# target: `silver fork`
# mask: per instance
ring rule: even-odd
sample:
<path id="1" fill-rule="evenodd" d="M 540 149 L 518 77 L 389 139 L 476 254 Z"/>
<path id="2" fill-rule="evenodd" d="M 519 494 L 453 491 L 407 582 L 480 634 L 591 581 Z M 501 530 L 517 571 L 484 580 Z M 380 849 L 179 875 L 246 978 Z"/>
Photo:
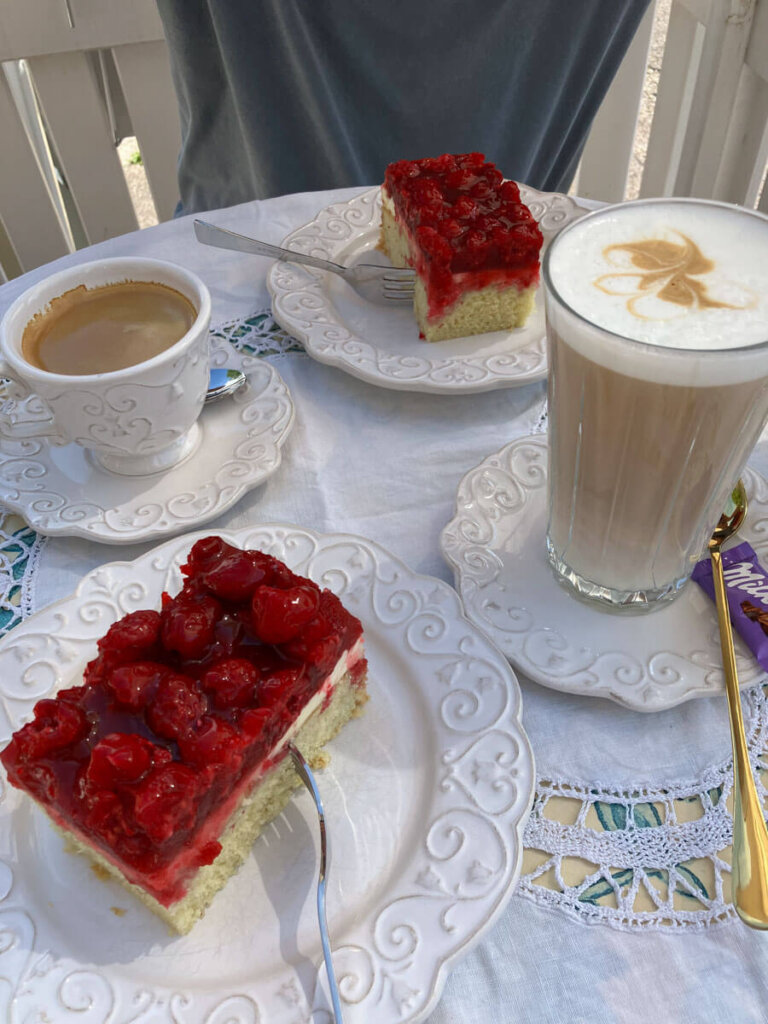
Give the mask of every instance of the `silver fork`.
<path id="1" fill-rule="evenodd" d="M 279 261 L 297 263 L 339 275 L 362 297 L 368 301 L 380 304 L 399 303 L 412 303 L 414 290 L 414 270 L 373 264 L 362 263 L 348 267 L 326 260 L 279 247 L 236 233 L 196 218 L 194 222 L 194 229 L 198 241 L 204 244 L 241 252 L 272 257 Z"/>
<path id="2" fill-rule="evenodd" d="M 319 818 L 320 842 L 320 861 L 317 891 L 317 912 L 322 946 L 333 1009 L 336 1024 L 343 1024 L 341 1006 L 332 960 L 325 905 L 326 883 L 330 861 L 330 851 L 323 807 L 319 791 L 313 774 L 306 760 L 293 742 L 289 742 L 287 748 L 296 770 L 305 786 L 313 797 Z"/>

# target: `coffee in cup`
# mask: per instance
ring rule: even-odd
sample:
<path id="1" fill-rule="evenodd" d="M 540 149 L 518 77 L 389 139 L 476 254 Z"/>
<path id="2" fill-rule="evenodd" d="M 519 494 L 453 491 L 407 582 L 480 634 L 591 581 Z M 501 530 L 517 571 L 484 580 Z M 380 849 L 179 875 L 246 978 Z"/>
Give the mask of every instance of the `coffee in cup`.
<path id="1" fill-rule="evenodd" d="M 53 445 L 79 444 L 100 467 L 121 475 L 136 476 L 166 470 L 192 454 L 202 438 L 198 421 L 208 387 L 210 296 L 201 279 L 173 263 L 128 256 L 77 265 L 34 284 L 13 303 L 0 323 L 0 375 L 12 379 L 17 396 L 0 407 L 0 432 L 15 440 L 40 436 Z M 16 413 L 17 403 L 34 404 L 35 418 Z"/>
<path id="2" fill-rule="evenodd" d="M 575 593 L 617 608 L 649 609 L 674 596 L 688 580 L 768 415 L 768 218 L 748 210 L 714 202 L 668 199 L 640 201 L 599 210 L 569 226 L 554 240 L 543 261 L 549 354 L 549 558 L 558 579 Z"/>
<path id="3" fill-rule="evenodd" d="M 175 289 L 157 282 L 129 280 L 93 288 L 80 285 L 56 297 L 25 326 L 20 350 L 24 359 L 33 366 L 48 372 L 70 375 L 86 375 L 116 371 L 141 363 L 158 355 L 183 338 L 196 318 L 198 312 L 188 298 Z"/>

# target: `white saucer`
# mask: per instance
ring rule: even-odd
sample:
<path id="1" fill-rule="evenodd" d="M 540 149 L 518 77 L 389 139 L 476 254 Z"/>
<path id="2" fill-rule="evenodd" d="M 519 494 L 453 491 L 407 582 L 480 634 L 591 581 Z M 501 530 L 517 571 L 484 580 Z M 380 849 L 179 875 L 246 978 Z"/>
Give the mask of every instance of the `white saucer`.
<path id="1" fill-rule="evenodd" d="M 232 397 L 205 408 L 199 420 L 200 440 L 188 457 L 170 470 L 145 476 L 121 477 L 98 467 L 77 444 L 54 448 L 43 439 L 13 439 L 13 427 L 4 421 L 0 426 L 0 502 L 23 517 L 39 533 L 54 536 L 76 536 L 110 544 L 126 544 L 168 536 L 205 523 L 232 506 L 246 492 L 261 483 L 279 467 L 282 447 L 293 423 L 294 407 L 285 383 L 270 363 L 237 353 L 231 345 L 211 337 L 211 365 L 241 368 L 249 382 Z M 33 400 L 28 403 L 29 420 L 40 417 Z"/>
<path id="2" fill-rule="evenodd" d="M 619 615 L 590 606 L 570 596 L 554 579 L 544 550 L 547 519 L 547 436 L 539 435 L 514 441 L 470 471 L 459 484 L 455 515 L 441 534 L 441 549 L 452 570 L 468 616 L 494 640 L 515 667 L 542 686 L 572 693 L 610 698 L 628 708 L 647 712 L 663 710 L 694 697 L 717 695 L 724 690 L 715 605 L 696 584 L 690 583 L 673 603 L 648 615 Z M 749 516 L 738 537 L 751 543 L 764 564 L 768 564 L 768 481 L 749 468 L 742 475 L 749 497 Z M 737 665 L 741 685 L 750 685 L 767 678 L 744 643 L 736 636 Z"/>
<path id="3" fill-rule="evenodd" d="M 391 389 L 433 393 L 465 394 L 523 385 L 543 379 L 547 373 L 543 300 L 539 293 L 535 310 L 523 328 L 431 343 L 422 340 L 410 305 L 378 306 L 364 300 L 338 276 L 279 261 L 272 266 L 267 279 L 275 319 L 288 332 L 301 341 L 310 356 L 372 384 Z M 324 208 L 312 222 L 292 232 L 282 246 L 351 266 L 358 262 L 387 264 L 386 258 L 378 251 L 381 197 L 378 186 L 346 202 Z M 520 186 L 521 195 L 538 222 L 546 243 L 566 225 L 588 212 L 568 196 Z"/>

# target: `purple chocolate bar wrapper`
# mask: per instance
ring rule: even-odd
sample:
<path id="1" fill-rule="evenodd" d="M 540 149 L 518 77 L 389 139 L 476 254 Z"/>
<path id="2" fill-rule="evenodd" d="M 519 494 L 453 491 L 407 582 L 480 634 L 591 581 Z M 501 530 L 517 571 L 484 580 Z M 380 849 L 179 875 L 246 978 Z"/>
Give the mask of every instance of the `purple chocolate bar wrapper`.
<path id="1" fill-rule="evenodd" d="M 758 621 L 751 620 L 741 607 L 746 601 L 768 617 L 768 574 L 759 563 L 756 553 L 747 541 L 740 544 L 722 552 L 723 569 L 731 621 L 733 626 L 752 651 L 761 667 L 768 670 L 768 635 Z M 715 603 L 715 597 L 711 561 L 707 558 L 697 563 L 691 576 Z"/>

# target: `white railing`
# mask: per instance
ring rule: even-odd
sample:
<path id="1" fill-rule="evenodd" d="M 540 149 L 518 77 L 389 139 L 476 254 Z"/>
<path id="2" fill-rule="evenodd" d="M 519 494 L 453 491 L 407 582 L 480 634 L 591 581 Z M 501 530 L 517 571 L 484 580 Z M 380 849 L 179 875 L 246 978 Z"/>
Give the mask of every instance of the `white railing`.
<path id="1" fill-rule="evenodd" d="M 56 152 L 54 171 L 39 140 L 29 136 L 35 124 L 22 116 L 13 98 L 23 84 L 0 73 L 0 129 L 4 141 L 0 171 L 0 262 L 8 275 L 37 266 L 70 250 L 74 242 L 88 245 L 137 228 L 138 224 L 115 146 L 117 129 L 137 137 L 152 196 L 160 219 L 171 217 L 178 198 L 175 170 L 180 143 L 179 119 L 161 23 L 153 0 L 7 0 L 0 7 L 0 62 L 23 61 L 34 89 L 26 92 L 26 103 L 38 104 L 47 144 Z M 68 223 L 61 221 L 62 208 Z"/>
<path id="2" fill-rule="evenodd" d="M 768 211 L 768 191 L 763 187 L 768 159 L 768 0 L 672 0 L 652 125 L 639 190 L 639 195 L 694 195 L 738 203 Z M 651 30 L 652 8 L 646 16 L 595 122 L 584 152 L 578 184 L 580 195 L 617 202 L 626 196 L 627 174 L 635 137 L 635 118 Z"/>
<path id="3" fill-rule="evenodd" d="M 0 170 L 0 268 L 8 276 L 31 269 L 80 245 L 94 243 L 138 227 L 115 145 L 120 136 L 136 135 L 159 219 L 171 217 L 177 198 L 175 167 L 180 140 L 177 110 L 160 20 L 153 0 L 6 0 L 0 7 L 0 62 L 25 62 L 9 76 L 0 74 L 0 132 L 4 141 Z M 626 197 L 631 163 L 637 148 L 636 129 L 655 17 L 670 13 L 653 120 L 639 188 L 639 195 L 701 195 L 768 209 L 768 188 L 763 188 L 768 151 L 768 0 L 653 0 L 598 114 L 582 157 L 576 188 L 583 196 L 615 202 Z"/>

